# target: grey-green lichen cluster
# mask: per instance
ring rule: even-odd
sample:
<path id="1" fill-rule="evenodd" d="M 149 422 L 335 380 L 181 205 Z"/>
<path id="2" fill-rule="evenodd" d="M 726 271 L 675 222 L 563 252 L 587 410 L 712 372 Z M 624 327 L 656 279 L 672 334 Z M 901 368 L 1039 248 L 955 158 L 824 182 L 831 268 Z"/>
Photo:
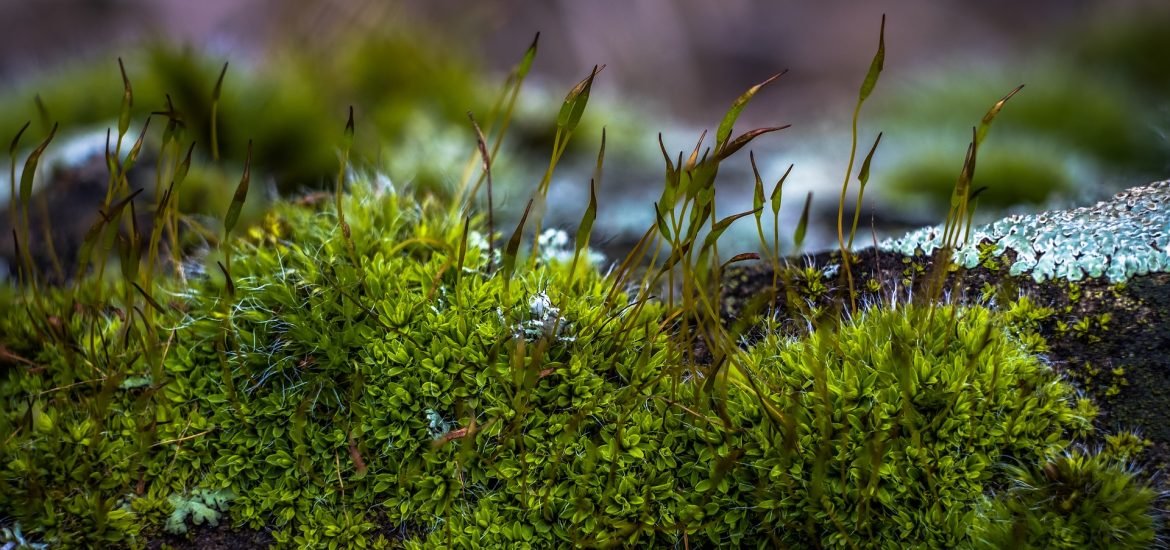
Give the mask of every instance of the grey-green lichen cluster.
<path id="1" fill-rule="evenodd" d="M 1030 273 L 1036 282 L 1057 278 L 1074 281 L 1105 276 L 1112 282 L 1122 282 L 1133 276 L 1170 270 L 1170 180 L 1127 190 L 1093 206 L 1029 215 L 1015 215 L 972 229 L 966 244 L 955 251 L 953 262 L 967 268 L 973 268 L 981 262 L 980 243 L 994 244 L 993 255 L 999 256 L 1010 250 L 1016 255 L 1010 270 L 1012 277 Z M 888 239 L 878 244 L 880 249 L 908 255 L 929 254 L 941 246 L 942 226 L 934 226 L 917 230 L 897 239 Z"/>

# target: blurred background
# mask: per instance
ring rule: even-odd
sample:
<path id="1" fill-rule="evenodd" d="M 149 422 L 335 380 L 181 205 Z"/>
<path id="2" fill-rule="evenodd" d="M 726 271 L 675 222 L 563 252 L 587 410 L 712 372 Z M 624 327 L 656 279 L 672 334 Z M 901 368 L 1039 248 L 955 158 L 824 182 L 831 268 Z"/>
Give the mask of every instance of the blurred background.
<path id="1" fill-rule="evenodd" d="M 325 185 L 336 169 L 336 152 L 349 104 L 357 113 L 357 157 L 388 175 L 392 182 L 440 195 L 451 192 L 475 146 L 465 112 L 486 113 L 510 70 L 539 31 L 540 50 L 499 166 L 497 207 L 515 216 L 546 166 L 556 112 L 566 91 L 596 64 L 604 64 L 582 127 L 554 182 L 548 222 L 570 229 L 581 216 L 602 127 L 609 132 L 597 230 L 607 251 L 616 255 L 649 226 L 662 184 L 658 132 L 672 155 L 692 148 L 704 128 L 713 130 L 732 101 L 748 87 L 783 69 L 790 71 L 756 98 L 737 124 L 737 133 L 758 126 L 794 124 L 751 144 L 769 189 L 790 164 L 796 165 L 785 186 L 781 223 L 782 247 L 791 251 L 791 233 L 806 193 L 812 191 L 814 215 L 806 250 L 835 245 L 835 212 L 849 150 L 849 121 L 860 84 L 876 48 L 882 14 L 887 15 L 885 72 L 861 114 L 860 155 L 883 132 L 861 216 L 879 238 L 941 220 L 971 132 L 989 106 L 1020 83 L 1027 86 L 1001 113 L 980 156 L 976 184 L 989 187 L 979 200 L 983 219 L 1098 200 L 1123 188 L 1170 177 L 1170 32 L 1170 2 L 1150 0 L 1066 0 L 951 2 L 912 0 L 884 3 L 747 0 L 606 0 L 581 1 L 458 0 L 0 0 L 0 140 L 7 143 L 27 120 L 32 122 L 20 149 L 26 152 L 59 122 L 54 164 L 38 185 L 86 178 L 83 166 L 99 153 L 120 106 L 122 84 L 115 58 L 122 57 L 135 91 L 135 121 L 166 108 L 168 95 L 187 120 L 187 136 L 202 159 L 214 158 L 208 138 L 212 89 L 223 62 L 229 62 L 220 109 L 220 160 L 198 175 L 183 197 L 188 208 L 214 213 L 226 208 L 223 184 L 235 186 L 247 141 L 254 140 L 256 167 L 267 189 L 288 194 Z M 751 208 L 752 178 L 746 149 L 725 164 L 719 186 L 720 216 Z M 757 246 L 753 224 L 744 222 L 728 238 L 742 250 Z"/>

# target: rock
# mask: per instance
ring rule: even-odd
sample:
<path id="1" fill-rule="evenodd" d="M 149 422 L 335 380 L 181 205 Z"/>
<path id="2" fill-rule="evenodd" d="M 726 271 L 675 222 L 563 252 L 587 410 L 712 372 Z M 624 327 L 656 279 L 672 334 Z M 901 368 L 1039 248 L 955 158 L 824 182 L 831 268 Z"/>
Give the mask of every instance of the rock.
<path id="1" fill-rule="evenodd" d="M 53 283 L 64 283 L 76 274 L 79 251 L 86 234 L 100 218 L 100 211 L 108 188 L 109 172 L 101 153 L 91 155 L 76 163 L 61 163 L 53 167 L 47 181 L 32 193 L 29 206 L 29 249 L 33 263 L 41 277 Z M 19 227 L 12 219 L 10 205 L 5 202 L 0 213 L 0 280 L 16 277 L 20 263 L 14 239 L 14 228 Z M 153 204 L 149 191 L 154 187 L 153 178 L 139 169 L 130 171 L 130 189 L 144 189 L 144 194 L 135 200 L 139 233 L 149 235 L 152 217 L 150 211 Z"/>

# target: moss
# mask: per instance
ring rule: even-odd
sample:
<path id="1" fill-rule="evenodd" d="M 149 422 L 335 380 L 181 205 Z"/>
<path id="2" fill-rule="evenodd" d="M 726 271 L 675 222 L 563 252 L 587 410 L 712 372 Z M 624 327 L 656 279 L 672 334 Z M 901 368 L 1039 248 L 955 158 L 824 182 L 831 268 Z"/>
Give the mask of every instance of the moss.
<path id="1" fill-rule="evenodd" d="M 749 365 L 762 381 L 775 409 L 795 416 L 797 440 L 794 456 L 777 455 L 768 480 L 779 484 L 773 493 L 792 496 L 757 504 L 780 519 L 773 526 L 785 544 L 843 546 L 850 532 L 876 547 L 907 540 L 926 546 L 966 546 L 974 535 L 968 531 L 975 504 L 989 487 L 1004 479 L 997 465 L 1004 456 L 1031 463 L 1064 447 L 1061 435 L 1087 430 L 1091 419 L 1078 416 L 1071 391 L 1051 371 L 1008 341 L 1000 323 L 989 311 L 978 309 L 941 309 L 934 313 L 906 305 L 906 309 L 873 310 L 837 331 L 816 331 L 809 340 L 786 343 L 770 339 L 753 349 Z M 954 315 L 960 339 L 947 336 Z M 793 525 L 817 528 L 793 531 Z"/>
<path id="2" fill-rule="evenodd" d="M 562 261 L 551 258 L 520 274 L 508 296 L 485 250 L 468 246 L 460 270 L 453 267 L 463 225 L 406 196 L 357 184 L 346 205 L 360 270 L 345 261 L 347 244 L 329 210 L 284 203 L 270 217 L 271 233 L 255 230 L 236 244 L 232 270 L 236 296 L 225 305 L 224 279 L 193 273 L 164 319 L 176 331 L 164 362 L 166 384 L 91 385 L 84 368 L 50 345 L 27 357 L 43 370 L 7 369 L 5 424 L 18 436 L 7 443 L 5 507 L 20 512 L 20 522 L 61 542 L 131 539 L 184 513 L 174 496 L 186 485 L 236 495 L 226 508 L 235 525 L 274 527 L 276 539 L 300 546 L 343 534 L 355 541 L 373 533 L 373 524 L 350 511 L 378 503 L 390 522 L 427 531 L 426 540 L 512 544 L 553 539 L 580 544 L 674 542 L 684 534 L 716 544 L 777 540 L 790 544 L 844 545 L 843 533 L 864 533 L 872 541 L 916 540 L 923 544 L 961 544 L 972 536 L 965 528 L 980 494 L 1006 480 L 996 464 L 1007 455 L 1028 463 L 1047 459 L 1065 447 L 1064 435 L 1088 429 L 1067 385 L 1008 339 L 994 313 L 980 309 L 876 309 L 841 327 L 816 330 L 806 341 L 768 337 L 746 353 L 743 366 L 761 389 L 733 376 L 724 403 L 731 425 L 672 404 L 693 402 L 696 384 L 673 385 L 666 373 L 672 361 L 658 306 L 645 307 L 621 334 L 611 322 L 602 277 L 591 270 L 572 275 Z M 116 310 L 99 314 L 105 329 L 84 339 L 106 348 L 128 328 Z M 75 494 L 78 475 L 96 476 L 92 494 Z M 22 395 L 69 386 L 22 407 Z M 50 524 L 40 510 L 50 502 L 61 518 Z M 233 328 L 228 343 L 221 339 L 225 312 Z M 16 330 L 4 345 L 36 338 Z M 82 316 L 63 322 L 86 335 Z M 822 272 L 810 268 L 805 284 L 823 280 Z M 93 510 L 105 503 L 104 525 Z"/>
<path id="3" fill-rule="evenodd" d="M 981 516 L 983 536 L 977 539 L 982 548 L 1040 548 L 1071 549 L 1089 546 L 1115 548 L 1149 548 L 1156 542 L 1153 520 L 1146 511 L 1153 505 L 1156 495 L 1152 489 L 1134 486 L 1134 473 L 1124 463 L 1109 455 L 1087 453 L 1080 449 L 1075 449 L 1040 466 L 1011 468 L 1017 483 L 990 503 L 987 513 Z"/>
<path id="4" fill-rule="evenodd" d="M 22 346 L 7 349 L 41 366 L 38 375 L 22 370 L 6 371 L 5 400 L 52 387 L 75 387 L 80 393 L 50 394 L 45 400 L 6 409 L 5 422 L 20 438 L 8 442 L 7 478 L 27 481 L 6 487 L 4 506 L 34 514 L 24 519 L 46 528 L 38 511 L 48 501 L 83 519 L 91 514 L 91 495 L 70 495 L 81 469 L 92 471 L 85 448 L 107 457 L 148 450 L 132 460 L 118 459 L 101 469 L 103 499 L 113 499 L 149 471 L 149 480 L 130 501 L 167 498 L 171 487 L 198 481 L 210 491 L 229 489 L 239 497 L 230 506 L 236 524 L 306 527 L 301 508 L 308 498 L 341 508 L 377 499 L 394 511 L 388 518 L 402 524 L 429 523 L 449 506 L 433 491 L 455 491 L 461 445 L 431 446 L 453 429 L 482 425 L 481 443 L 499 439 L 465 459 L 473 487 L 496 486 L 517 468 L 533 468 L 561 453 L 516 447 L 520 433 L 557 433 L 572 421 L 589 431 L 614 422 L 621 409 L 610 406 L 617 388 L 652 375 L 661 358 L 635 373 L 636 346 L 619 351 L 604 327 L 600 276 L 595 273 L 575 282 L 579 291 L 567 294 L 568 269 L 546 264 L 525 274 L 508 299 L 483 250 L 468 248 L 460 270 L 450 269 L 462 225 L 402 196 L 365 190 L 347 201 L 364 278 L 343 261 L 345 244 L 331 216 L 307 207 L 282 206 L 276 215 L 287 234 L 239 243 L 232 273 L 239 298 L 227 311 L 221 309 L 223 281 L 194 268 L 187 286 L 175 288 L 180 301 L 161 323 L 176 327 L 175 343 L 164 360 L 166 383 L 105 394 L 87 383 L 86 368 L 42 345 L 35 355 Z M 115 313 L 99 316 L 107 329 L 88 338 L 99 349 L 111 345 L 127 327 Z M 54 536 L 63 542 L 86 531 L 133 537 L 135 532 L 64 525 Z M 639 327 L 626 335 L 630 344 L 652 346 L 662 338 Z M 39 340 L 26 329 L 6 331 L 6 346 Z M 548 370 L 520 376 L 511 368 L 526 358 Z M 220 322 L 228 312 L 233 332 L 224 350 Z M 577 344 L 564 335 L 603 331 Z M 263 461 L 251 460 L 256 448 L 265 448 Z M 108 399 L 104 412 L 91 410 L 102 398 Z M 533 339 L 527 349 L 514 335 Z M 137 519 L 154 524 L 152 511 Z M 50 456 L 71 457 L 54 466 Z M 648 323 L 658 309 L 644 309 Z"/>

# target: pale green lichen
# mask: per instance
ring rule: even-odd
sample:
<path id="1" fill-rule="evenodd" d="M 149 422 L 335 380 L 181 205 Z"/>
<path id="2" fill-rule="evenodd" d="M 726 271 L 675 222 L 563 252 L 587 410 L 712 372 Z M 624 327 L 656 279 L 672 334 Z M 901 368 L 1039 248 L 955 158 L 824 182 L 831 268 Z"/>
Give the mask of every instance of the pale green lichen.
<path id="1" fill-rule="evenodd" d="M 173 509 L 165 524 L 166 531 L 173 534 L 182 534 L 187 532 L 187 525 L 186 521 L 189 517 L 195 525 L 205 524 L 215 526 L 219 524 L 222 513 L 227 511 L 228 505 L 235 495 L 229 489 L 208 490 L 197 488 L 187 495 L 173 494 L 168 497 L 168 501 Z"/>
<path id="2" fill-rule="evenodd" d="M 438 439 L 450 432 L 456 423 L 445 420 L 442 415 L 432 409 L 428 408 L 425 412 L 429 424 L 428 431 L 433 439 Z"/>
<path id="3" fill-rule="evenodd" d="M 966 244 L 955 251 L 953 262 L 967 268 L 974 268 L 981 263 L 980 244 L 990 243 L 993 256 L 1000 256 L 1010 249 L 1016 256 L 1008 272 L 1015 277 L 1029 272 L 1037 283 L 1056 278 L 1074 281 L 1105 276 L 1113 283 L 1122 282 L 1133 276 L 1170 270 L 1170 180 L 1128 190 L 1093 206 L 1029 215 L 1015 215 L 973 229 Z M 888 239 L 878 244 L 880 249 L 908 255 L 929 254 L 941 246 L 942 226 L 932 226 L 914 231 L 899 239 Z"/>

